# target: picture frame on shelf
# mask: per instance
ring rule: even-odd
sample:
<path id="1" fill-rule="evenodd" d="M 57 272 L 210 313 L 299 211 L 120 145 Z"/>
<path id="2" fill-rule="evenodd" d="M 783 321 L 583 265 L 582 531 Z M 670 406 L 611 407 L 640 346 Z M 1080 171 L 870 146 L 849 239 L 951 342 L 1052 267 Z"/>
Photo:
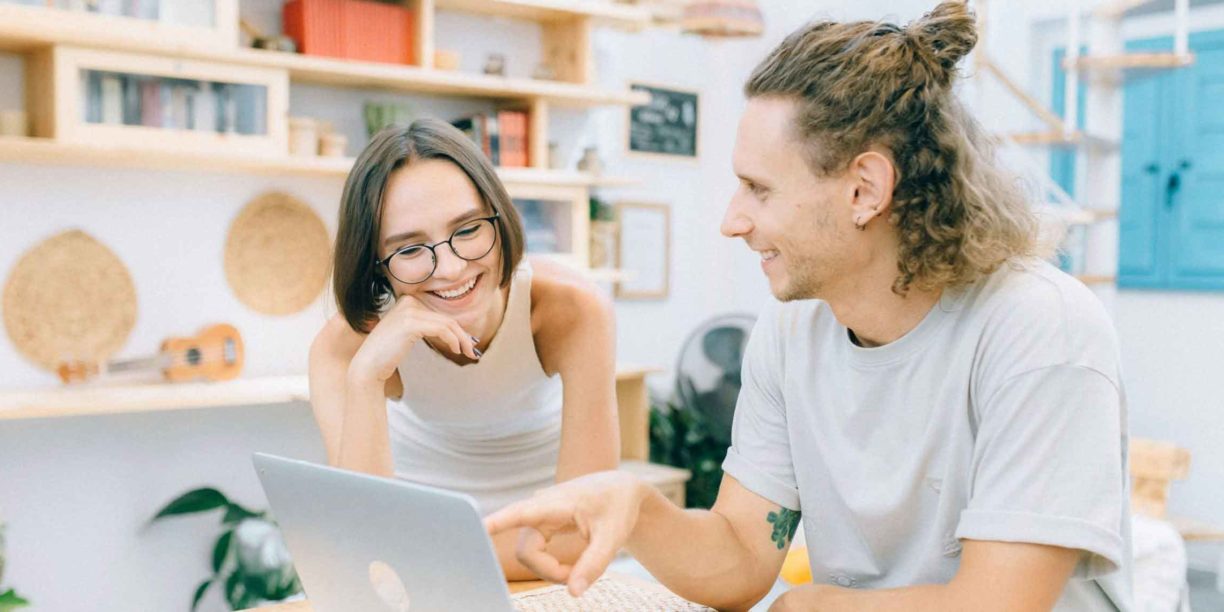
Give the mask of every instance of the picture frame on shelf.
<path id="1" fill-rule="evenodd" d="M 644 92 L 650 94 L 650 101 L 646 104 L 628 107 L 627 111 L 626 156 L 657 160 L 664 159 L 696 163 L 700 157 L 699 127 L 700 123 L 700 96 L 698 91 L 664 85 L 635 82 L 630 82 L 629 89 L 634 92 Z"/>
<path id="2" fill-rule="evenodd" d="M 615 207 L 619 228 L 616 252 L 616 266 L 624 275 L 614 286 L 614 296 L 618 299 L 641 300 L 662 300 L 668 298 L 670 289 L 671 236 L 670 206 L 658 203 L 633 202 L 616 202 Z"/>

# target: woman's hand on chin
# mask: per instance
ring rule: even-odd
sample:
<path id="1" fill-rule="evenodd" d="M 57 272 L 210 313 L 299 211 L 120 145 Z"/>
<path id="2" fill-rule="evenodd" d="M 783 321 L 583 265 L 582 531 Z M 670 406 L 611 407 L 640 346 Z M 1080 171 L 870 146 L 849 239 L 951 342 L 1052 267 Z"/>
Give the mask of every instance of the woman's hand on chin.
<path id="1" fill-rule="evenodd" d="M 421 340 L 427 340 L 435 347 L 447 349 L 455 354 L 478 360 L 482 355 L 476 347 L 477 341 L 452 318 L 429 309 L 418 299 L 409 295 L 400 295 L 396 303 L 368 334 L 350 364 L 348 375 L 349 383 L 364 384 L 381 384 L 391 376 L 412 347 Z"/>

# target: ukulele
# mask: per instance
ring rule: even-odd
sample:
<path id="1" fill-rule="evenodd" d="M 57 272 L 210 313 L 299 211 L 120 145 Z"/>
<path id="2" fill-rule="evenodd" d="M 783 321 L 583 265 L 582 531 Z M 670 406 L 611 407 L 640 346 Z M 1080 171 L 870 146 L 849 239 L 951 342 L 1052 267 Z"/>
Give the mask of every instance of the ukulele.
<path id="1" fill-rule="evenodd" d="M 171 338 L 164 340 L 157 355 L 145 358 L 111 361 L 100 364 L 81 361 L 62 362 L 56 372 L 65 384 L 81 382 L 102 374 L 146 370 L 160 370 L 167 382 L 180 382 L 202 379 L 213 381 L 229 380 L 238 376 L 244 363 L 244 345 L 236 327 L 226 324 L 217 324 L 203 328 L 195 337 Z"/>

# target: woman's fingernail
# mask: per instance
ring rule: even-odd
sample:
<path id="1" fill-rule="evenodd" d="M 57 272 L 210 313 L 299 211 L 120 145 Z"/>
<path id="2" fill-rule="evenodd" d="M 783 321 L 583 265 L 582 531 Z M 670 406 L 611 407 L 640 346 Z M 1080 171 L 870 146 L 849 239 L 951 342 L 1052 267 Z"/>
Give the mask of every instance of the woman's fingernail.
<path id="1" fill-rule="evenodd" d="M 482 352 L 478 349 L 473 348 L 473 351 L 474 355 L 478 358 L 482 357 Z"/>
<path id="2" fill-rule="evenodd" d="M 479 339 L 474 336 L 470 336 L 471 339 L 474 343 L 479 344 Z"/>

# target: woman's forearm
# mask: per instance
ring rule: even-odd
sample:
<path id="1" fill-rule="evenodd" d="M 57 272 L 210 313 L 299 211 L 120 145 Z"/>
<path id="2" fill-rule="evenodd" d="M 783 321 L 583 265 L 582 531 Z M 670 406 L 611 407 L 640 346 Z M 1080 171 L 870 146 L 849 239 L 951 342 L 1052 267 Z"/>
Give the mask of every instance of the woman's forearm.
<path id="1" fill-rule="evenodd" d="M 389 440 L 384 383 L 378 380 L 350 375 L 346 383 L 345 402 L 341 426 L 337 467 L 387 477 L 393 476 L 393 466 Z"/>

